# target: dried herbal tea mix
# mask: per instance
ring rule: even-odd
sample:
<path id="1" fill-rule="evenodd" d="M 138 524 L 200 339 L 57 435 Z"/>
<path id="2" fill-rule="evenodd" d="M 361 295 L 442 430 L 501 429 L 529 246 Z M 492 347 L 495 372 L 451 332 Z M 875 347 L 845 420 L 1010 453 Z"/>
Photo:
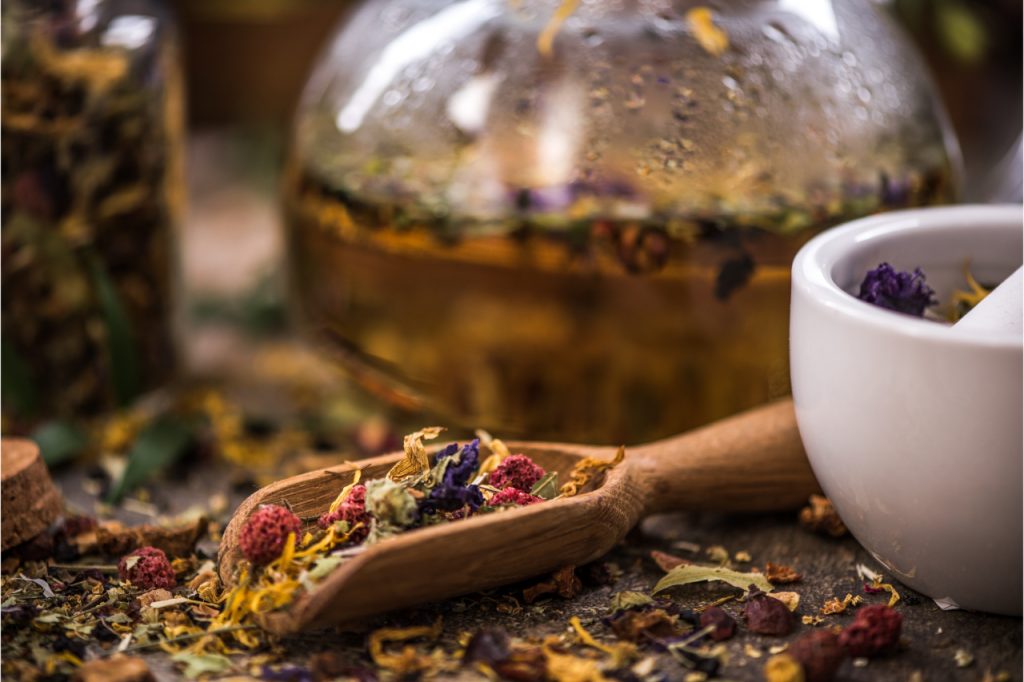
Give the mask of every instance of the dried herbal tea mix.
<path id="1" fill-rule="evenodd" d="M 83 16 L 74 2 L 33 3 L 14 0 L 3 5 L 4 39 L 2 73 L 2 330 L 4 414 L 11 426 L 55 413 L 66 415 L 94 412 L 121 404 L 165 378 L 173 367 L 171 329 L 172 227 L 181 211 L 181 158 L 182 98 L 174 30 L 155 2 L 128 4 L 112 0 L 91 4 Z"/>
<path id="2" fill-rule="evenodd" d="M 363 481 L 360 470 L 316 521 L 317 528 L 303 534 L 303 521 L 288 509 L 277 505 L 263 505 L 252 513 L 239 533 L 238 544 L 247 561 L 238 566 L 237 584 L 228 600 L 224 625 L 235 625 L 290 603 L 300 590 L 313 589 L 316 583 L 363 548 L 416 528 L 460 520 L 471 516 L 540 503 L 551 499 L 576 495 L 597 471 L 584 459 L 568 476 L 568 481 L 559 487 L 557 472 L 547 472 L 525 455 L 510 453 L 503 442 L 485 435 L 483 446 L 479 438 L 465 444 L 451 443 L 433 455 L 428 454 L 424 441 L 436 438 L 443 430 L 433 426 L 404 437 L 405 456 L 382 478 Z"/>

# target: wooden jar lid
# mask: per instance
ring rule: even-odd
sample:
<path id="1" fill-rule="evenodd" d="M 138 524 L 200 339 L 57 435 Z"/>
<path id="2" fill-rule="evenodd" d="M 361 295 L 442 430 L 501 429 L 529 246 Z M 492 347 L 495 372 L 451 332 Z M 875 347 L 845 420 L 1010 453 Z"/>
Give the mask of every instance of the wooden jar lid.
<path id="1" fill-rule="evenodd" d="M 2 482 L 0 489 L 0 533 L 2 540 L 0 547 L 5 550 L 28 540 L 46 530 L 62 513 L 62 497 L 53 484 L 46 466 L 35 443 L 25 439 L 3 438 L 0 442 L 0 478 Z"/>

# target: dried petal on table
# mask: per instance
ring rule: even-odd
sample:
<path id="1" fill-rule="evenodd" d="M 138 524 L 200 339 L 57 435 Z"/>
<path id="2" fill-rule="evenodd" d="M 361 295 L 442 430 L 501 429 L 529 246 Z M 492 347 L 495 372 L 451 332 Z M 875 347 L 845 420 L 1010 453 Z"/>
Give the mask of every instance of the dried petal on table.
<path id="1" fill-rule="evenodd" d="M 661 570 L 667 572 L 681 565 L 690 565 L 692 562 L 686 559 L 670 554 L 656 550 L 650 551 L 650 556 L 655 562 Z"/>
<path id="2" fill-rule="evenodd" d="M 715 641 L 723 641 L 731 638 L 735 635 L 737 624 L 734 618 L 723 609 L 717 606 L 712 606 L 702 611 L 700 619 L 700 627 L 705 628 L 710 627 L 714 628 L 709 633 L 709 637 Z"/>
<path id="3" fill-rule="evenodd" d="M 831 615 L 843 613 L 850 607 L 855 607 L 859 605 L 863 602 L 863 598 L 859 596 L 855 596 L 848 593 L 841 602 L 836 596 L 828 599 L 822 607 L 820 611 L 822 615 Z"/>
<path id="4" fill-rule="evenodd" d="M 789 566 L 767 562 L 763 572 L 768 581 L 774 585 L 787 584 L 801 581 L 802 575 Z"/>
<path id="5" fill-rule="evenodd" d="M 849 532 L 828 498 L 818 495 L 812 495 L 809 500 L 809 504 L 800 511 L 799 520 L 802 526 L 814 532 L 836 538 L 846 535 Z"/>
<path id="6" fill-rule="evenodd" d="M 660 608 L 650 610 L 629 610 L 621 612 L 610 619 L 609 624 L 615 634 L 618 638 L 633 642 L 640 642 L 655 639 L 663 639 L 676 636 L 690 629 L 680 624 L 678 616 L 672 615 Z"/>
<path id="7" fill-rule="evenodd" d="M 784 636 L 792 632 L 795 625 L 795 617 L 784 603 L 763 593 L 751 593 L 742 611 L 742 615 L 747 624 L 748 629 L 756 633 L 777 636 Z"/>
<path id="8" fill-rule="evenodd" d="M 523 592 L 524 601 L 528 604 L 532 604 L 537 598 L 543 595 L 556 593 L 566 599 L 571 599 L 578 595 L 582 588 L 582 583 L 575 573 L 575 567 L 570 565 L 564 567 L 553 574 L 547 579 L 527 588 Z"/>

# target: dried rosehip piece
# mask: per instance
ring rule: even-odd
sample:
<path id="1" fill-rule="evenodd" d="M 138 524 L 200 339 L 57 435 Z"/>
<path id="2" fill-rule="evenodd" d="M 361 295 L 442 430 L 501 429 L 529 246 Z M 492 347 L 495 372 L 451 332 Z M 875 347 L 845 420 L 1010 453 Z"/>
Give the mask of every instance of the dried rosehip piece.
<path id="1" fill-rule="evenodd" d="M 165 553 L 161 550 L 150 546 L 139 548 L 121 558 L 118 564 L 118 572 L 121 580 L 129 582 L 133 585 L 142 589 L 149 590 L 160 588 L 167 589 L 173 589 L 176 585 L 176 579 L 174 571 Z"/>
<path id="2" fill-rule="evenodd" d="M 285 547 L 285 543 L 290 533 L 294 533 L 296 542 L 302 530 L 302 522 L 298 517 L 286 508 L 276 505 L 263 505 L 249 517 L 239 536 L 239 546 L 246 558 L 256 565 L 263 565 L 271 562 L 280 556 Z"/>
<path id="3" fill-rule="evenodd" d="M 320 528 L 326 529 L 339 521 L 347 522 L 349 530 L 355 529 L 349 537 L 349 541 L 357 544 L 363 541 L 369 534 L 372 519 L 365 509 L 366 489 L 365 485 L 356 485 L 350 490 L 348 495 L 335 511 L 327 512 L 320 516 L 317 523 Z"/>
<path id="4" fill-rule="evenodd" d="M 787 650 L 788 654 L 802 666 L 806 682 L 828 682 L 833 679 L 838 669 L 846 655 L 846 651 L 840 643 L 837 635 L 830 630 L 822 629 L 806 633 L 791 643 Z"/>
<path id="5" fill-rule="evenodd" d="M 853 622 L 842 631 L 839 638 L 840 643 L 853 657 L 872 657 L 894 647 L 898 643 L 902 624 L 902 615 L 888 606 L 880 604 L 862 607 L 857 611 Z"/>
<path id="6" fill-rule="evenodd" d="M 505 488 L 491 497 L 487 504 L 492 507 L 507 505 L 524 506 L 542 502 L 544 499 L 510 486 Z"/>
<path id="7" fill-rule="evenodd" d="M 520 454 L 515 454 L 506 458 L 490 475 L 488 482 L 494 487 L 503 489 L 510 487 L 529 493 L 534 485 L 545 475 L 544 469 L 535 463 L 527 456 Z"/>

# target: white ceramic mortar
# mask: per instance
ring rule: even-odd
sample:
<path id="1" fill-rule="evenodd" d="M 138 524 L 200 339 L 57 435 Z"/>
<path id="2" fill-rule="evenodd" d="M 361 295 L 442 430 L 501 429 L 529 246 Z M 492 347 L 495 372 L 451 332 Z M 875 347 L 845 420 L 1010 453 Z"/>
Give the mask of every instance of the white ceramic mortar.
<path id="1" fill-rule="evenodd" d="M 1020 266 L 1022 258 L 1022 208 L 1015 206 L 959 206 L 896 212 L 859 220 L 819 235 L 805 246 L 794 260 L 791 314 L 791 360 L 793 393 L 801 436 L 816 477 L 855 537 L 899 580 L 933 598 L 950 600 L 964 608 L 1015 615 L 1022 612 L 1022 413 L 1022 339 L 1019 333 L 982 330 L 977 333 L 955 333 L 946 325 L 896 313 L 860 301 L 854 296 L 865 273 L 885 260 L 901 271 L 921 267 L 942 302 L 954 288 L 962 288 L 965 260 L 978 281 L 999 282 Z"/>

